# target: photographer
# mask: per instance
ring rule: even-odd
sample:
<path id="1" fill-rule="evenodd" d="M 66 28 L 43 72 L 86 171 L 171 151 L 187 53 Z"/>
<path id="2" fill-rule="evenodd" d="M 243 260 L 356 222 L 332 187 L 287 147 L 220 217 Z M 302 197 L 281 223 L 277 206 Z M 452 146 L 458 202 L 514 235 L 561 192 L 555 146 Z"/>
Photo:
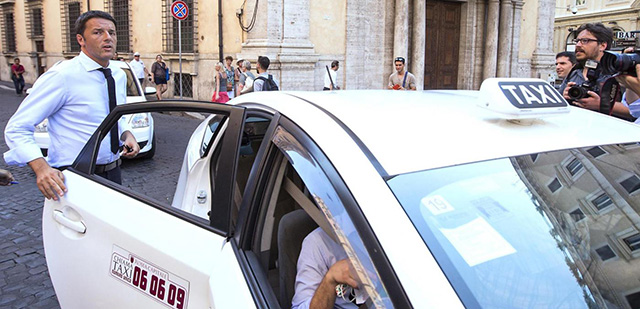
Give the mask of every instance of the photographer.
<path id="1" fill-rule="evenodd" d="M 640 64 L 635 64 L 635 76 L 628 74 L 617 76 L 616 79 L 625 90 L 621 103 L 628 108 L 629 112 L 632 117 L 636 118 L 635 123 L 640 123 Z M 631 53 L 635 52 L 633 47 L 625 49 L 623 53 Z"/>
<path id="2" fill-rule="evenodd" d="M 601 106 L 600 87 L 616 73 L 603 66 L 598 65 L 605 53 L 610 48 L 613 38 L 613 33 L 611 29 L 606 27 L 601 23 L 588 23 L 581 26 L 577 29 L 577 38 L 573 40 L 576 44 L 575 51 L 577 63 L 562 84 L 560 88 L 564 97 L 576 106 L 596 111 L 602 111 Z M 607 113 L 619 117 L 628 117 L 628 110 L 624 105 L 619 102 L 615 102 L 610 108 Z M 569 94 L 569 89 L 574 86 L 581 86 L 589 83 L 592 87 L 586 88 L 586 95 L 578 99 L 574 99 Z"/>

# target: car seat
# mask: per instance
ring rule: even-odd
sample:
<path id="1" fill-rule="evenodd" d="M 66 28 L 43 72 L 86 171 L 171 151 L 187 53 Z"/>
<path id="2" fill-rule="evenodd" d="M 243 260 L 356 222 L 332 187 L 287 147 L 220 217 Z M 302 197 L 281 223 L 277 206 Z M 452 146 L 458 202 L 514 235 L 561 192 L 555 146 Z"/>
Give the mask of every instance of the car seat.
<path id="1" fill-rule="evenodd" d="M 292 300 L 295 290 L 295 282 L 297 271 L 297 262 L 301 249 L 302 243 L 305 237 L 318 226 L 308 214 L 302 209 L 298 209 L 284 215 L 280 221 L 278 229 L 278 263 L 280 294 L 279 301 L 282 308 L 291 308 Z"/>

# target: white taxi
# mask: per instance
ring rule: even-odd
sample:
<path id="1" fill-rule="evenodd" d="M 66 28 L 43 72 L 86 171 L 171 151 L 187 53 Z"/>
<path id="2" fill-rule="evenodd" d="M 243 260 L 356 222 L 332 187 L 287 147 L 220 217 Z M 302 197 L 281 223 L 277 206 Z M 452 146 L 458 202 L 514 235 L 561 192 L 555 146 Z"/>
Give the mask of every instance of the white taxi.
<path id="1" fill-rule="evenodd" d="M 640 128 L 631 123 L 569 105 L 545 81 L 526 79 L 487 79 L 479 91 L 435 91 L 413 92 L 371 91 L 309 92 L 265 92 L 242 95 L 228 104 L 170 101 L 120 105 L 97 130 L 71 168 L 64 171 L 68 193 L 58 201 L 46 200 L 43 215 L 43 235 L 47 262 L 58 300 L 63 308 L 290 308 L 296 289 L 297 262 L 304 237 L 319 228 L 345 252 L 357 285 L 353 307 L 364 302 L 368 308 L 534 308 L 639 308 L 640 299 Z M 190 136 L 171 200 L 159 200 L 94 175 L 96 147 L 121 115 L 163 110 L 207 113 L 207 117 Z"/>
<path id="2" fill-rule="evenodd" d="M 153 123 L 153 118 L 150 113 L 140 113 L 133 115 L 127 115 L 128 121 L 131 125 L 134 135 L 140 146 L 140 151 L 137 158 L 152 158 L 155 153 L 155 142 L 156 138 Z M 121 61 L 111 61 L 116 63 L 125 73 L 127 77 L 127 90 L 126 103 L 146 102 L 146 95 L 155 95 L 156 89 L 152 87 L 146 87 L 143 92 L 142 86 L 134 74 L 128 63 Z M 48 119 L 46 119 L 35 127 L 34 138 L 44 155 L 47 155 L 50 139 L 48 132 Z M 27 92 L 28 95 L 30 89 Z"/>

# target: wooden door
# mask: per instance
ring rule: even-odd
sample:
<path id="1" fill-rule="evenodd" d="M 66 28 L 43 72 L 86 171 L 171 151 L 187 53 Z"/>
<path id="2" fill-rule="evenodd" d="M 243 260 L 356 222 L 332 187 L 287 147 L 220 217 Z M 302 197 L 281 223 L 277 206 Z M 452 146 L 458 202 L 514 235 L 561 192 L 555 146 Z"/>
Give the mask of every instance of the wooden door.
<path id="1" fill-rule="evenodd" d="M 426 37 L 425 68 L 424 89 L 456 89 L 457 87 L 459 57 L 460 35 L 460 24 L 461 4 L 457 2 L 435 1 L 427 0 L 426 5 Z"/>

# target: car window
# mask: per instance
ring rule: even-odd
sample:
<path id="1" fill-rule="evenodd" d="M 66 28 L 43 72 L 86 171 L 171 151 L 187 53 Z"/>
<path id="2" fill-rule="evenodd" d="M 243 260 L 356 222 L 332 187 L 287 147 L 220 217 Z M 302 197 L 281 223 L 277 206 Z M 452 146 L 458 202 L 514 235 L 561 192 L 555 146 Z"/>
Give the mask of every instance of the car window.
<path id="1" fill-rule="evenodd" d="M 640 304 L 638 300 L 640 268 L 640 179 L 639 175 L 640 149 L 636 143 L 621 145 L 607 145 L 535 154 L 468 164 L 395 176 L 388 183 L 423 238 L 467 306 L 498 307 L 637 308 Z"/>
<path id="2" fill-rule="evenodd" d="M 141 94 L 136 82 L 135 81 L 136 78 L 132 71 L 128 68 L 122 68 L 122 69 L 125 73 L 127 77 L 127 96 L 140 96 Z"/>
<path id="3" fill-rule="evenodd" d="M 362 240 L 331 181 L 319 166 L 318 162 L 300 143 L 297 139 L 282 127 L 278 127 L 270 141 L 269 168 L 261 177 L 265 191 L 256 194 L 261 197 L 255 210 L 258 214 L 255 222 L 251 223 L 252 229 L 250 240 L 246 240 L 246 254 L 254 258 L 249 258 L 252 269 L 263 276 L 262 291 L 268 290 L 267 294 L 272 293 L 282 307 L 291 307 L 292 298 L 295 294 L 296 266 L 303 240 L 309 233 L 318 228 L 334 239 L 335 245 L 343 249 L 361 285 L 362 300 L 366 299 L 368 307 L 393 308 L 386 290 Z"/>

